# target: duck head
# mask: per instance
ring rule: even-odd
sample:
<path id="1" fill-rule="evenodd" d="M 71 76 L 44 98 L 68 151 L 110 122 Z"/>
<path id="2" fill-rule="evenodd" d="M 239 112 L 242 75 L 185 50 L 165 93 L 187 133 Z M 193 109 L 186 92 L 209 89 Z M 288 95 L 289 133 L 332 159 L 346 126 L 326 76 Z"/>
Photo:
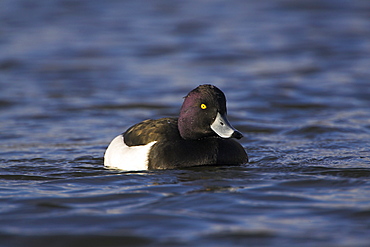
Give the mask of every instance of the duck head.
<path id="1" fill-rule="evenodd" d="M 178 126 L 180 134 L 185 140 L 197 140 L 205 137 L 216 136 L 223 138 L 235 138 L 239 139 L 244 136 L 230 124 L 227 118 L 226 99 L 224 93 L 216 87 L 212 85 L 200 85 L 189 93 L 185 98 L 181 108 L 178 122 Z"/>

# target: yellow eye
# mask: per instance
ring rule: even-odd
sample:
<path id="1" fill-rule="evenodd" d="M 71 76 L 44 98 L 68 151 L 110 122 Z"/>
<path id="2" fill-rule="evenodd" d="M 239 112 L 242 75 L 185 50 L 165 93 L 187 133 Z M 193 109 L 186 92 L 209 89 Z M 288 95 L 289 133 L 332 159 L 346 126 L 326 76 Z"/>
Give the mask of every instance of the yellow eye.
<path id="1" fill-rule="evenodd" d="M 206 104 L 202 104 L 200 105 L 201 109 L 206 109 L 207 108 Z"/>

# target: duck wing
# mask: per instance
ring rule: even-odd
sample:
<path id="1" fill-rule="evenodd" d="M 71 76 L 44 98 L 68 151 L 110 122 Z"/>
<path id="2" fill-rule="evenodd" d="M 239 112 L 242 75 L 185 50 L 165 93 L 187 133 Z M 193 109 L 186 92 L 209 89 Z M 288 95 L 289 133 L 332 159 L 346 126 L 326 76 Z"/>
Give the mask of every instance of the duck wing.
<path id="1" fill-rule="evenodd" d="M 123 134 L 125 144 L 129 146 L 145 145 L 151 142 L 155 141 L 159 142 L 160 141 L 177 140 L 182 139 L 179 132 L 177 122 L 178 124 L 178 118 L 163 118 L 154 120 L 149 119 L 134 125 L 125 132 Z"/>

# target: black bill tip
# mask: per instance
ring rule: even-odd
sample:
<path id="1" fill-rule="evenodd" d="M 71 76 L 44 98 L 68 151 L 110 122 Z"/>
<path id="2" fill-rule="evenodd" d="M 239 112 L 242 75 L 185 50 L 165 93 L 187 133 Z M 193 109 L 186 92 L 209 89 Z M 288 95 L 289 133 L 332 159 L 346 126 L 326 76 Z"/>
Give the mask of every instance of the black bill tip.
<path id="1" fill-rule="evenodd" d="M 238 131 L 234 131 L 231 137 L 233 138 L 240 139 L 244 136 L 243 135 L 242 133 Z"/>

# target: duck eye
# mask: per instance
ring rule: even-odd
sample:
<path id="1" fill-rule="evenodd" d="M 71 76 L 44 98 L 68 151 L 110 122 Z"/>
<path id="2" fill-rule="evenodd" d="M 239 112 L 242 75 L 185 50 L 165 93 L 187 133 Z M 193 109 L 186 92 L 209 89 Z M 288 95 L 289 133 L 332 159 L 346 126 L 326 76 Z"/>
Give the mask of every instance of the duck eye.
<path id="1" fill-rule="evenodd" d="M 202 104 L 200 105 L 201 109 L 206 109 L 207 108 L 206 104 Z"/>

